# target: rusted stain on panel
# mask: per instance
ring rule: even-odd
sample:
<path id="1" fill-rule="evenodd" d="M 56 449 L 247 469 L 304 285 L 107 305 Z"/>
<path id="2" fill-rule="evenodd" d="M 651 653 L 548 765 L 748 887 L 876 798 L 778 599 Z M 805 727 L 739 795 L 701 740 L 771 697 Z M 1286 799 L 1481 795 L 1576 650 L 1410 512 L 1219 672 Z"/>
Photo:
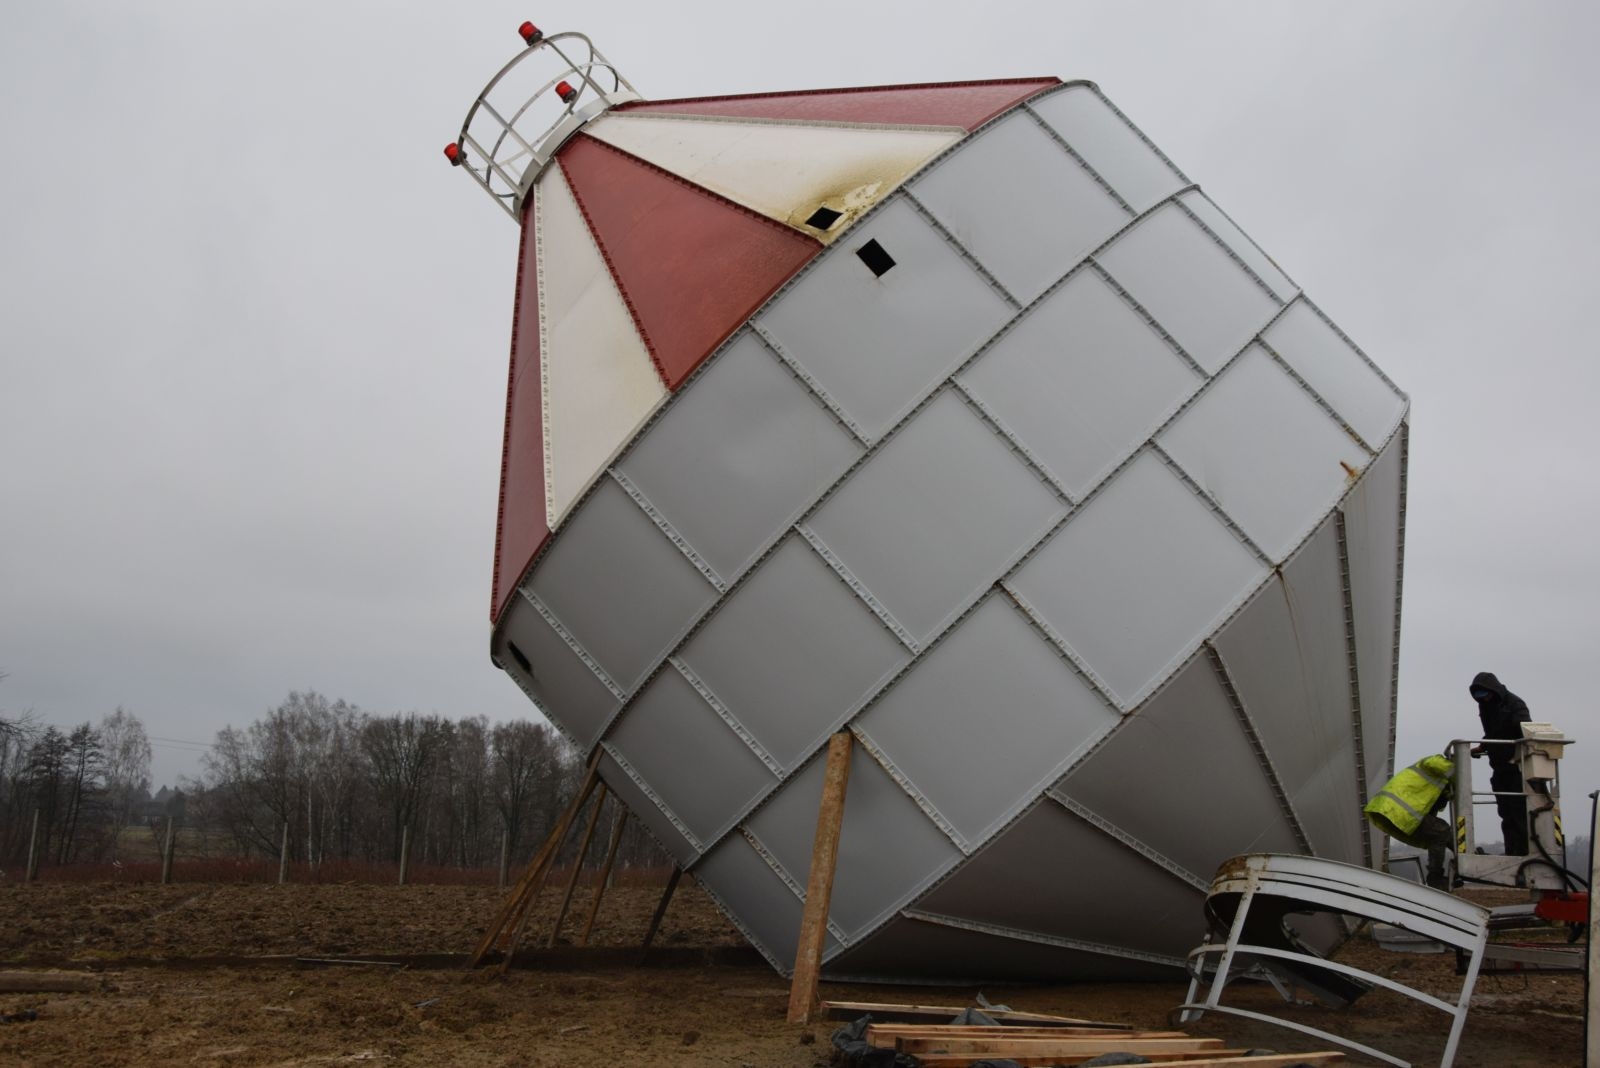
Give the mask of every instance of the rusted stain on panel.
<path id="1" fill-rule="evenodd" d="M 590 125 L 584 133 L 827 244 L 845 232 L 856 219 L 932 159 L 965 136 L 963 128 L 891 129 L 811 124 L 752 123 L 718 119 L 668 118 L 611 114 Z M 839 214 L 822 226 L 809 222 L 820 206 Z"/>

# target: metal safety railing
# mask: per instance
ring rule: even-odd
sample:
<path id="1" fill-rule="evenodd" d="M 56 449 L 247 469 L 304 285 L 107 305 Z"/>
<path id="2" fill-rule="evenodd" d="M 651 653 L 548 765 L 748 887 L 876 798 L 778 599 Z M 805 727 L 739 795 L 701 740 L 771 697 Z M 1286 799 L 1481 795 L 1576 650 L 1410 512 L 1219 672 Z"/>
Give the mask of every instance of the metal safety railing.
<path id="1" fill-rule="evenodd" d="M 451 164 L 465 170 L 514 221 L 529 187 L 563 143 L 583 125 L 621 103 L 641 97 L 583 33 L 566 32 L 546 36 L 530 22 L 518 29 L 527 46 L 488 82 L 467 113 L 457 138 L 443 149 Z"/>

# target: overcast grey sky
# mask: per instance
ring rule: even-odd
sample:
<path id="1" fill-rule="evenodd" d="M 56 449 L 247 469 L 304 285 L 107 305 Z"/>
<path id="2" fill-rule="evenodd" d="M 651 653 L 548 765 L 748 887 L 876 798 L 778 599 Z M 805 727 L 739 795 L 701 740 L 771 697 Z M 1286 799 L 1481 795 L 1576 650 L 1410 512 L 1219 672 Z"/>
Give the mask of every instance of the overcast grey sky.
<path id="1" fill-rule="evenodd" d="M 526 717 L 532 706 L 488 660 L 488 600 L 516 244 L 515 226 L 439 154 L 480 87 L 520 46 L 518 23 L 586 31 L 647 98 L 1048 74 L 1094 80 L 1411 395 L 1413 406 L 1398 758 L 1403 763 L 1477 730 L 1466 682 L 1492 669 L 1542 717 L 1583 739 L 1565 767 L 1569 825 L 1600 782 L 1600 742 L 1588 687 L 1600 578 L 1593 542 L 1600 510 L 1587 442 L 1600 376 L 1588 314 L 1600 269 L 1600 81 L 1593 55 L 1600 9 L 1589 3 L 847 3 L 823 0 L 795 8 L 728 2 L 605 5 L 132 2 L 51 2 L 12 9 L 0 42 L 0 325 L 0 710 L 67 726 L 126 706 L 157 738 L 204 743 L 307 687 L 375 710 Z M 156 743 L 157 781 L 197 772 L 193 746 Z"/>

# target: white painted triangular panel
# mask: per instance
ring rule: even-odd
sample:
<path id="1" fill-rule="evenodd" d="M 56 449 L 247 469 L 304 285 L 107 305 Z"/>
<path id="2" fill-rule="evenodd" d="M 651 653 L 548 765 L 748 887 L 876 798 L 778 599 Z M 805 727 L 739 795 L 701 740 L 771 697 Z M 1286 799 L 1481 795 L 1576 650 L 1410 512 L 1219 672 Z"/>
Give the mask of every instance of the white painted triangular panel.
<path id="1" fill-rule="evenodd" d="M 966 135 L 962 129 L 904 129 L 807 124 L 747 123 L 610 114 L 589 125 L 584 132 L 766 216 L 826 242 L 844 232 L 855 217 L 877 203 L 928 160 Z M 845 215 L 826 229 L 808 226 L 806 221 L 821 206 Z"/>
<path id="2" fill-rule="evenodd" d="M 668 394 L 559 168 L 551 166 L 541 176 L 535 206 L 538 231 L 543 428 L 546 464 L 547 512 L 552 529 L 559 526 L 569 506 Z"/>

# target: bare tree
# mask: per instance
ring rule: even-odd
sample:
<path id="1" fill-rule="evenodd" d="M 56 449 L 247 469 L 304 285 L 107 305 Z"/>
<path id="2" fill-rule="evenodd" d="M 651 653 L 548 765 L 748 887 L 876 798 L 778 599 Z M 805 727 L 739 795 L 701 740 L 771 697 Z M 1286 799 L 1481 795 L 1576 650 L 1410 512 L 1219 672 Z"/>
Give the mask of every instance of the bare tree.
<path id="1" fill-rule="evenodd" d="M 143 725 L 138 717 L 118 706 L 115 711 L 102 719 L 98 731 L 102 750 L 106 800 L 109 819 L 104 842 L 104 848 L 114 853 L 122 833 L 130 824 L 139 805 L 148 799 L 150 778 L 151 746 Z"/>
<path id="2" fill-rule="evenodd" d="M 413 713 L 367 719 L 362 732 L 361 743 L 368 760 L 372 781 L 379 800 L 388 804 L 392 822 L 389 829 L 392 840 L 391 858 L 398 858 L 403 828 L 413 827 L 439 752 L 448 739 L 448 725 L 437 716 L 423 716 Z"/>

